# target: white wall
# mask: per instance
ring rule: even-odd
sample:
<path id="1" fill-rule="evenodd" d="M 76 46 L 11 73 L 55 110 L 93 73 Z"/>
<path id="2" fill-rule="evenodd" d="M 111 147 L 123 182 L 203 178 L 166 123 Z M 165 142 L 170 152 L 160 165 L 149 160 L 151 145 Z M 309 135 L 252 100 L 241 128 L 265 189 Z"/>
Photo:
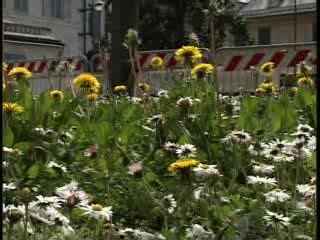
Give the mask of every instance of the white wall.
<path id="1" fill-rule="evenodd" d="M 269 17 L 253 19 L 248 19 L 248 24 L 249 34 L 258 42 L 258 28 L 260 27 L 269 26 L 271 29 L 271 44 L 290 43 L 294 43 L 294 21 L 293 16 L 277 16 L 273 17 Z M 315 14 L 308 14 L 303 15 L 297 15 L 297 42 L 311 42 L 313 37 L 312 28 L 312 24 L 316 18 Z"/>

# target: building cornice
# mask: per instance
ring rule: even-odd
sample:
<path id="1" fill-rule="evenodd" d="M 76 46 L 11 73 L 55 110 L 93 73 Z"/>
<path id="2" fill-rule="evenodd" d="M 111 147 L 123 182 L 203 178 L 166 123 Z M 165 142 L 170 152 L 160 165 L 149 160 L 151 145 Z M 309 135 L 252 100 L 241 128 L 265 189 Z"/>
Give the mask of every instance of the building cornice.
<path id="1" fill-rule="evenodd" d="M 7 41 L 23 42 L 27 44 L 27 43 L 31 43 L 48 44 L 58 46 L 64 46 L 64 43 L 61 41 L 53 38 L 49 36 L 45 36 L 29 34 L 25 34 L 10 32 L 4 32 L 4 40 Z"/>
<path id="2" fill-rule="evenodd" d="M 294 8 L 293 6 L 289 6 L 287 7 L 269 8 L 265 9 L 253 10 L 243 11 L 245 10 L 240 11 L 240 15 L 241 15 L 246 18 L 250 18 L 265 17 L 270 16 L 289 15 L 294 14 Z M 316 4 L 314 3 L 309 3 L 307 4 L 298 4 L 296 8 L 296 13 L 298 14 L 305 13 L 316 12 Z"/>

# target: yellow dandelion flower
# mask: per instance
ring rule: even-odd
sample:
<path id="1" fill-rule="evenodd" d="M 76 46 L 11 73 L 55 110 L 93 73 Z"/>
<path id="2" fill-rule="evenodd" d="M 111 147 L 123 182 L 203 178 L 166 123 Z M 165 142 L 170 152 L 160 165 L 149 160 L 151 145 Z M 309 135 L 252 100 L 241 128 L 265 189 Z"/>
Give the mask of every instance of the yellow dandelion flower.
<path id="1" fill-rule="evenodd" d="M 93 101 L 97 100 L 98 96 L 99 95 L 95 93 L 91 93 L 86 95 L 87 100 L 92 101 Z"/>
<path id="2" fill-rule="evenodd" d="M 81 74 L 73 80 L 73 83 L 76 88 L 80 90 L 89 91 L 91 90 L 89 89 L 100 89 L 100 83 L 95 76 L 89 73 L 83 73 Z"/>
<path id="3" fill-rule="evenodd" d="M 274 87 L 272 82 L 270 83 L 263 83 L 258 87 L 260 88 L 265 92 L 263 93 L 269 94 L 273 92 L 274 91 Z"/>
<path id="4" fill-rule="evenodd" d="M 298 86 L 303 86 L 301 87 L 306 86 L 312 86 L 313 84 L 313 80 L 311 78 L 303 77 L 301 78 L 299 78 L 298 81 Z"/>
<path id="5" fill-rule="evenodd" d="M 297 94 L 298 90 L 298 88 L 296 87 L 292 87 L 290 90 L 289 94 L 293 96 Z"/>
<path id="6" fill-rule="evenodd" d="M 175 57 L 177 61 L 186 64 L 195 63 L 199 61 L 202 57 L 202 55 L 201 51 L 198 47 L 192 46 L 183 46 L 182 48 L 178 49 L 175 53 Z"/>
<path id="7" fill-rule="evenodd" d="M 265 90 L 259 87 L 259 88 L 256 89 L 256 94 L 260 95 L 265 93 Z"/>
<path id="8" fill-rule="evenodd" d="M 32 73 L 27 69 L 23 67 L 16 67 L 11 70 L 10 71 L 8 75 L 10 77 L 16 80 L 20 80 L 18 79 L 23 78 L 27 79 L 32 77 Z"/>
<path id="9" fill-rule="evenodd" d="M 126 92 L 127 91 L 127 87 L 124 85 L 119 85 L 115 87 L 114 90 L 116 92 Z"/>
<path id="10" fill-rule="evenodd" d="M 192 159 L 180 159 L 170 165 L 168 169 L 171 172 L 176 172 L 180 170 L 187 170 L 198 165 L 200 162 L 198 160 Z"/>
<path id="11" fill-rule="evenodd" d="M 139 83 L 138 85 L 139 89 L 143 92 L 148 92 L 150 90 L 150 86 L 148 84 L 144 83 Z"/>
<path id="12" fill-rule="evenodd" d="M 192 69 L 191 73 L 194 78 L 202 78 L 207 74 L 209 74 L 213 72 L 214 70 L 214 66 L 211 64 L 202 63 L 197 65 Z"/>
<path id="13" fill-rule="evenodd" d="M 10 114 L 15 113 L 19 113 L 24 112 L 24 108 L 16 103 L 4 102 L 3 105 L 3 112 Z"/>
<path id="14" fill-rule="evenodd" d="M 163 59 L 161 57 L 157 56 L 155 58 L 154 56 L 151 60 L 151 68 L 156 69 L 154 70 L 161 69 L 163 66 Z"/>
<path id="15" fill-rule="evenodd" d="M 90 88 L 88 92 L 88 94 L 99 94 L 100 92 L 100 88 Z"/>
<path id="16" fill-rule="evenodd" d="M 58 90 L 54 90 L 49 93 L 50 97 L 56 100 L 63 100 L 64 97 L 64 93 L 62 91 Z"/>
<path id="17" fill-rule="evenodd" d="M 271 77 L 274 70 L 274 63 L 272 62 L 267 62 L 263 64 L 260 69 L 260 73 L 265 77 L 269 78 Z"/>

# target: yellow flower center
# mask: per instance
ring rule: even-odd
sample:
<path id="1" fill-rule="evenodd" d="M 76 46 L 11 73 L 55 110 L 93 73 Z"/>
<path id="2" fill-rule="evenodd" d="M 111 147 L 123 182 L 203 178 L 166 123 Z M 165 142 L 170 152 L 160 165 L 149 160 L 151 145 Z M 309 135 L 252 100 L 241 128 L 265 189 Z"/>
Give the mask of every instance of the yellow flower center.
<path id="1" fill-rule="evenodd" d="M 103 207 L 99 204 L 96 204 L 92 206 L 92 209 L 95 211 L 102 211 Z"/>

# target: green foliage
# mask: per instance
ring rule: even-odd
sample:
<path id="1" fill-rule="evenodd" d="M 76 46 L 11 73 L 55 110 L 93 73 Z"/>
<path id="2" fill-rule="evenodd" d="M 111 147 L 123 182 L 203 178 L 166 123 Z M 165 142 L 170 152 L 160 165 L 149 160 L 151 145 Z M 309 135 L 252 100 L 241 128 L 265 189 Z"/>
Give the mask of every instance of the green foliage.
<path id="1" fill-rule="evenodd" d="M 316 153 L 311 145 L 312 152 L 305 151 L 305 156 L 295 155 L 293 162 L 276 162 L 253 153 L 251 147 L 261 143 L 269 143 L 278 139 L 293 142 L 295 146 L 299 144 L 292 135 L 300 124 L 307 124 L 316 129 L 316 93 L 311 89 L 299 89 L 297 96 L 290 96 L 285 93 L 267 96 L 240 96 L 237 103 L 241 108 L 236 110 L 231 101 L 220 98 L 218 103 L 216 89 L 204 80 L 191 83 L 182 79 L 169 91 L 169 97 L 154 98 L 147 94 L 141 98 L 142 102 L 123 95 L 117 95 L 91 103 L 80 96 L 74 98 L 71 93 L 67 92 L 62 102 L 53 101 L 47 91 L 36 97 L 31 96 L 28 87 L 22 94 L 5 96 L 6 101 L 18 101 L 25 109 L 24 113 L 4 115 L 3 124 L 3 145 L 8 148 L 4 154 L 4 160 L 9 163 L 2 173 L 5 184 L 14 183 L 17 189 L 4 191 L 4 202 L 6 206 L 10 204 L 21 205 L 25 203 L 25 198 L 21 198 L 22 189 L 26 187 L 32 189 L 30 195 L 34 202 L 39 195 L 54 196 L 56 189 L 76 180 L 81 188 L 88 194 L 91 203 L 106 206 L 112 206 L 114 229 L 110 231 L 110 225 L 84 216 L 85 209 L 63 206 L 59 211 L 69 219 L 75 232 L 69 236 L 63 234 L 58 224 L 49 227 L 40 222 L 32 223 L 32 227 L 35 232 L 34 239 L 38 236 L 50 239 L 105 239 L 101 232 L 117 240 L 119 235 L 115 227 L 122 229 L 128 228 L 141 229 L 151 234 L 160 233 L 169 240 L 196 239 L 204 239 L 212 233 L 219 239 L 290 239 L 290 236 L 304 233 L 314 237 L 314 228 L 316 221 L 312 217 L 303 214 L 297 207 L 297 203 L 302 200 L 295 189 L 297 184 L 306 184 L 305 179 L 315 176 L 316 164 Z M 246 177 L 258 175 L 251 166 L 257 163 L 273 164 L 275 171 L 270 177 L 277 178 L 278 187 L 290 193 L 291 200 L 283 203 L 268 203 L 264 194 L 269 190 L 255 184 L 249 185 Z M 168 169 L 169 165 L 182 158 L 195 158 L 203 164 L 214 165 L 221 175 L 205 176 L 197 176 L 192 170 L 186 169 L 173 174 Z M 289 216 L 291 220 L 289 228 L 271 223 L 266 227 L 266 210 Z M 186 157 L 182 153 L 168 151 L 164 146 L 169 142 L 182 145 L 191 144 L 196 147 L 196 154 Z M 236 130 L 245 130 L 249 135 L 251 140 L 234 142 L 225 139 Z M 12 239 L 25 239 L 24 228 L 14 223 Z M 192 104 L 187 107 L 178 106 L 177 101 L 184 97 L 190 97 Z M 167 202 L 170 195 L 174 201 L 170 209 Z M 5 224 L 5 237 L 10 232 L 9 224 Z M 262 151 L 268 150 L 265 144 Z"/>

